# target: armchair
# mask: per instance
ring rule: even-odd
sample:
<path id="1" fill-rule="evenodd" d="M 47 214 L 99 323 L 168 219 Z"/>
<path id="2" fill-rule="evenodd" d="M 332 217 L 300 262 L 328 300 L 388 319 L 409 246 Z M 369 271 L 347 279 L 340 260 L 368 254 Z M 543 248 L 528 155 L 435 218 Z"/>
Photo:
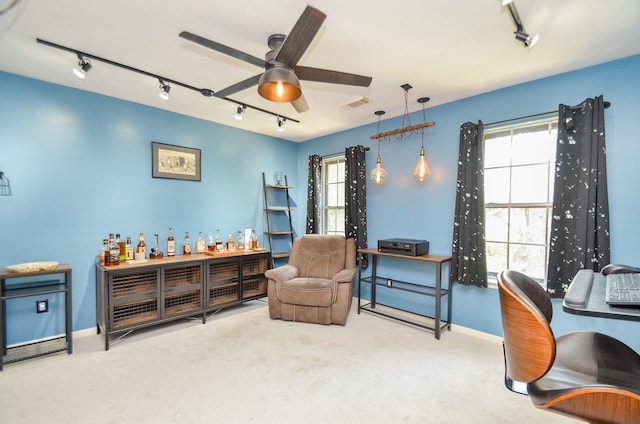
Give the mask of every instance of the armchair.
<path id="1" fill-rule="evenodd" d="M 288 264 L 266 271 L 265 275 L 268 279 L 268 301 L 270 318 L 324 324 L 334 324 L 345 325 L 352 304 L 354 278 L 356 271 L 356 249 L 354 240 L 343 236 L 308 234 L 294 239 Z"/>

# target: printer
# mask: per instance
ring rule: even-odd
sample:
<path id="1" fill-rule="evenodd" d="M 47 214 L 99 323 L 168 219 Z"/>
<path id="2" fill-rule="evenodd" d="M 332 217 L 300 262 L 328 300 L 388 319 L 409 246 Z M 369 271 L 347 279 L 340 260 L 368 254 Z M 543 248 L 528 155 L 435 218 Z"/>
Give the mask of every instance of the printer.
<path id="1" fill-rule="evenodd" d="M 430 253 L 429 252 L 429 242 L 425 240 L 398 238 L 393 238 L 391 239 L 378 240 L 378 251 L 384 253 L 391 253 L 410 256 L 418 256 Z"/>

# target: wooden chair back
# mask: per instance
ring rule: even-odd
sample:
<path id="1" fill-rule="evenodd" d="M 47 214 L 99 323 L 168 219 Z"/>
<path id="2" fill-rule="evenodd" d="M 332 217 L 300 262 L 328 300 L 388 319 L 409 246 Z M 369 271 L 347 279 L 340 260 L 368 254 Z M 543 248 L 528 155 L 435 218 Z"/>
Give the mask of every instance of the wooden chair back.
<path id="1" fill-rule="evenodd" d="M 498 283 L 504 338 L 504 344 L 506 368 L 506 375 L 513 380 L 526 383 L 534 381 L 545 375 L 554 362 L 556 350 L 554 335 L 549 325 L 552 317 L 552 306 L 549 296 L 535 280 L 517 271 L 507 270 L 499 274 Z"/>

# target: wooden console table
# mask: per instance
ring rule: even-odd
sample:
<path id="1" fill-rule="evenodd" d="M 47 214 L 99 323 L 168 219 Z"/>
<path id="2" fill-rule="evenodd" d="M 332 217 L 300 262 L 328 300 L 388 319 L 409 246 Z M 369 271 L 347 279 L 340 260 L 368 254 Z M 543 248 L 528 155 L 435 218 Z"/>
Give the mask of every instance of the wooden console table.
<path id="1" fill-rule="evenodd" d="M 452 301 L 451 282 L 449 281 L 446 288 L 442 288 L 442 264 L 452 261 L 452 256 L 429 254 L 412 256 L 380 252 L 375 248 L 358 249 L 361 264 L 363 255 L 368 255 L 372 256 L 371 276 L 362 278 L 362 269 L 359 265 L 358 274 L 358 314 L 362 310 L 391 318 L 434 331 L 436 340 L 440 338 L 441 330 L 445 328 L 451 329 L 451 309 Z M 382 277 L 377 274 L 377 263 L 379 257 L 386 257 L 401 260 L 409 260 L 426 262 L 435 264 L 435 281 L 434 286 L 397 280 L 392 278 Z M 435 304 L 435 316 L 431 317 L 425 314 L 419 314 L 407 311 L 377 302 L 376 297 L 377 288 L 405 291 L 419 295 L 433 297 Z M 371 302 L 361 305 L 362 282 L 371 284 Z M 446 320 L 442 319 L 441 309 L 441 301 L 445 295 L 447 299 L 447 311 Z"/>

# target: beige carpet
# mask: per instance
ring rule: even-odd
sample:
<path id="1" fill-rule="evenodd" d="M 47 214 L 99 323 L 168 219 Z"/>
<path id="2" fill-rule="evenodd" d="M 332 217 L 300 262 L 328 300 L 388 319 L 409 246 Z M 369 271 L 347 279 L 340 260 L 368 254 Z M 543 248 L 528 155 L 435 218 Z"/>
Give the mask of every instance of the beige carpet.
<path id="1" fill-rule="evenodd" d="M 353 310 L 345 327 L 317 325 L 270 320 L 264 302 L 253 303 L 211 316 L 204 326 L 199 321 L 181 322 L 129 335 L 104 352 L 103 336 L 90 334 L 74 338 L 75 352 L 71 355 L 61 354 L 8 365 L 0 375 L 0 423 L 155 423 L 538 423 L 574 422 L 562 416 L 534 409 L 527 397 L 509 392 L 502 384 L 503 363 L 501 345 L 498 341 L 474 336 L 458 331 L 445 332 L 438 342 L 431 332 Z"/>

